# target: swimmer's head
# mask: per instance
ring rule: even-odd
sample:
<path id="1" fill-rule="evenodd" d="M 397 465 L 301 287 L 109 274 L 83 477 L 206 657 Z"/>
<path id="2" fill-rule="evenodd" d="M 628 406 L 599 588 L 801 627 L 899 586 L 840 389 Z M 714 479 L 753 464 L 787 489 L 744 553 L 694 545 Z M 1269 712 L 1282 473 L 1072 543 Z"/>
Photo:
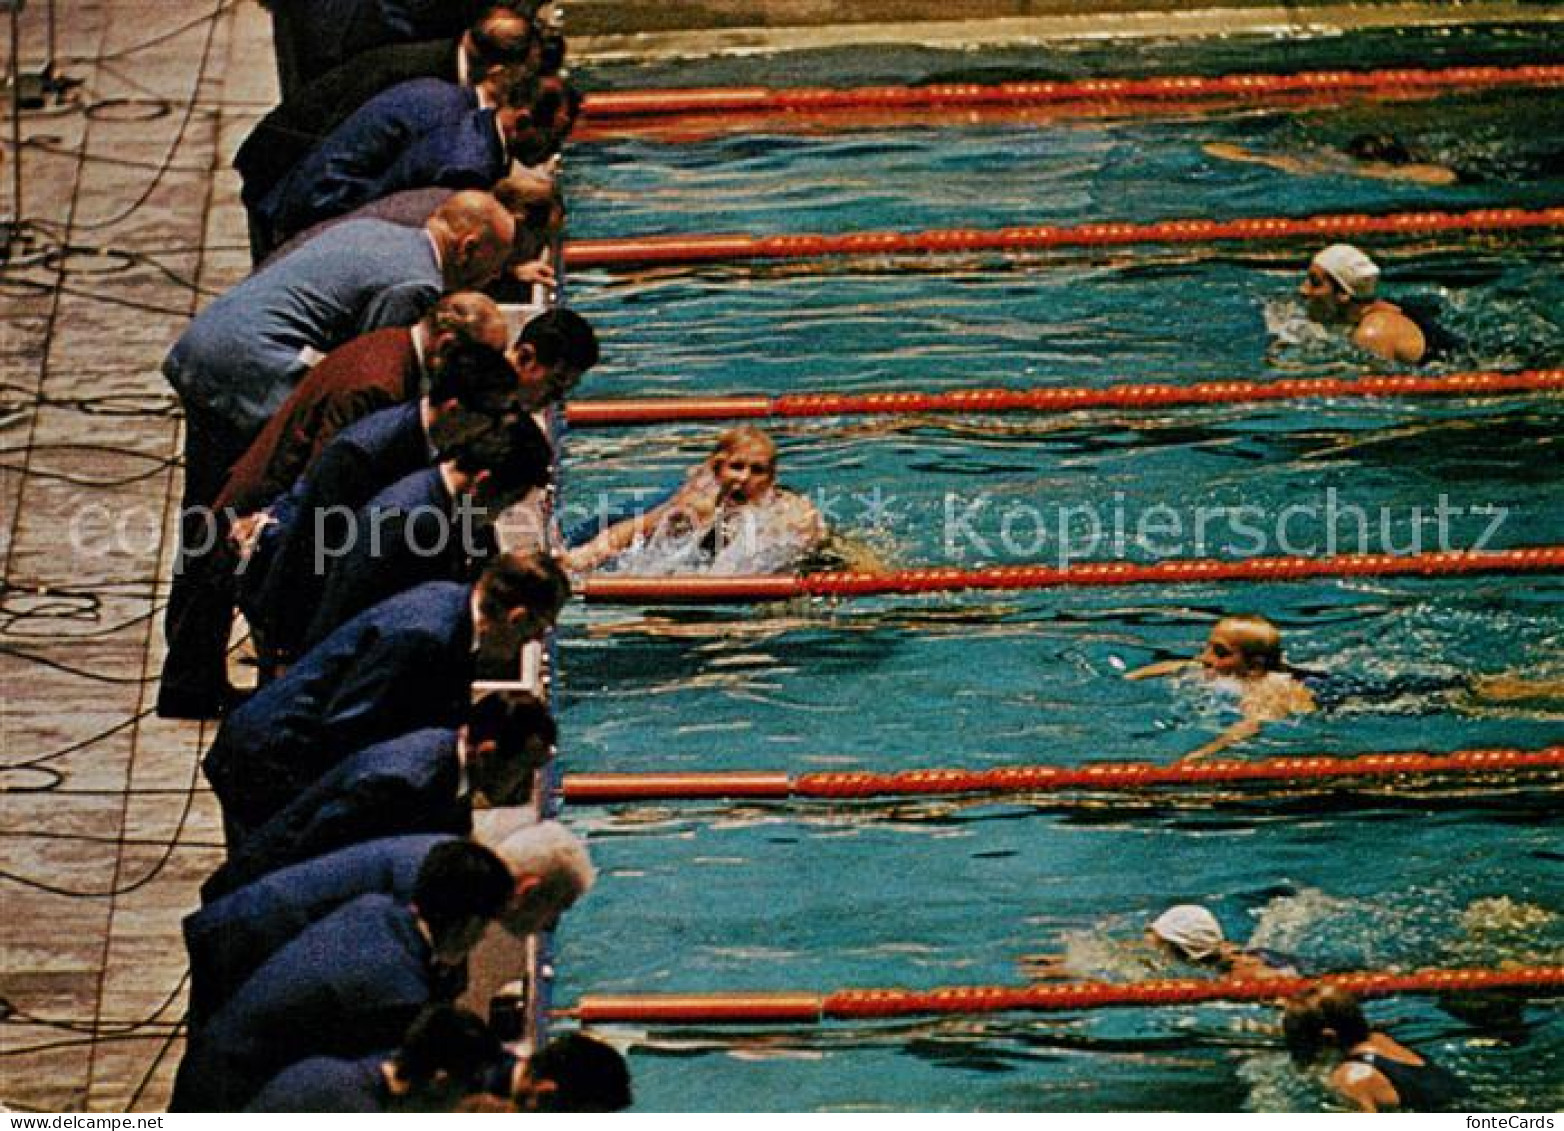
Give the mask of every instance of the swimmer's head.
<path id="1" fill-rule="evenodd" d="M 1348 244 L 1334 244 L 1318 252 L 1311 261 L 1305 279 L 1299 291 L 1304 300 L 1310 317 L 1319 322 L 1341 321 L 1356 304 L 1366 303 L 1373 298 L 1380 271 L 1377 265 L 1362 251 Z"/>
<path id="2" fill-rule="evenodd" d="M 1416 157 L 1401 140 L 1388 133 L 1366 133 L 1354 136 L 1345 147 L 1347 153 L 1358 160 L 1379 162 L 1392 165 L 1403 165 L 1415 162 Z"/>
<path id="3" fill-rule="evenodd" d="M 1350 993 L 1338 987 L 1328 985 L 1313 988 L 1288 1001 L 1284 1007 L 1283 1030 L 1286 1045 L 1294 1060 L 1301 1065 L 1311 1063 L 1328 1049 L 1349 1050 L 1369 1037 L 1370 1029 L 1357 999 Z"/>
<path id="4" fill-rule="evenodd" d="M 777 450 L 774 441 L 763 431 L 751 425 L 742 425 L 722 434 L 708 463 L 717 481 L 722 501 L 742 505 L 761 501 L 770 493 L 775 484 L 777 465 Z"/>
<path id="5" fill-rule="evenodd" d="M 1162 913 L 1147 928 L 1147 935 L 1154 942 L 1166 946 L 1183 959 L 1193 962 L 1203 962 L 1218 957 L 1224 949 L 1225 936 L 1218 920 L 1207 908 L 1193 903 L 1171 907 Z"/>
<path id="6" fill-rule="evenodd" d="M 1282 669 L 1281 635 L 1275 624 L 1265 617 L 1257 614 L 1243 614 L 1223 618 L 1215 624 L 1197 661 L 1209 675 L 1232 677 L 1256 677 Z"/>

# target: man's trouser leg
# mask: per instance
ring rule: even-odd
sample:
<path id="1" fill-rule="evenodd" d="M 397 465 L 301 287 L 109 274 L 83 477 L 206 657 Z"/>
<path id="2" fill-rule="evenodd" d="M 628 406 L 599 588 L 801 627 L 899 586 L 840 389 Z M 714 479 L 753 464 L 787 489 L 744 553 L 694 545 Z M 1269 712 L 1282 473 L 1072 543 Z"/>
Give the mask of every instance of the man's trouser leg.
<path id="1" fill-rule="evenodd" d="M 211 718 L 221 713 L 230 692 L 226 674 L 227 643 L 233 615 L 233 563 L 226 546 L 226 525 L 212 509 L 231 465 L 243 454 L 246 439 L 231 424 L 203 410 L 187 407 L 185 426 L 185 486 L 182 503 L 179 549 L 164 624 L 168 647 L 159 688 L 158 713 L 166 717 Z"/>

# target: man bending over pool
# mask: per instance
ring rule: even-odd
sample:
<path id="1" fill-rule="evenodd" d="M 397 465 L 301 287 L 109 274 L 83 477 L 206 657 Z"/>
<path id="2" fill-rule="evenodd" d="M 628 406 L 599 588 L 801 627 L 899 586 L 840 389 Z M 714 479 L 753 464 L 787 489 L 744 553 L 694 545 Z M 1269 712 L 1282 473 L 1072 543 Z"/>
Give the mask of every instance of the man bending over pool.
<path id="1" fill-rule="evenodd" d="M 653 574 L 696 572 L 721 574 L 786 572 L 797 567 L 802 560 L 826 541 L 829 531 L 818 510 L 807 498 L 777 485 L 777 448 L 768 434 L 748 424 L 723 432 L 710 456 L 690 470 L 684 483 L 661 503 L 611 525 L 565 557 L 572 572 L 588 572 L 609 563 L 625 571 Z"/>

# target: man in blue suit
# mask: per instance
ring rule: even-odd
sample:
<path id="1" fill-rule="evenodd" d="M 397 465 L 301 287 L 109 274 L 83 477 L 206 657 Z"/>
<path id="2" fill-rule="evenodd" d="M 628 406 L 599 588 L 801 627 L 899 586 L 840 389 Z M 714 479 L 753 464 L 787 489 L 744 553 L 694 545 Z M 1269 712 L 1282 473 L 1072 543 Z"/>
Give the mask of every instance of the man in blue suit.
<path id="1" fill-rule="evenodd" d="M 434 846 L 461 839 L 449 833 L 383 837 L 274 871 L 185 917 L 183 931 L 190 962 L 189 1018 L 193 1028 L 202 1025 L 269 956 L 314 922 L 361 895 L 382 894 L 410 901 L 419 871 Z M 514 893 L 501 921 L 506 930 L 519 937 L 552 928 L 559 916 L 591 888 L 595 875 L 585 844 L 556 820 L 495 828 L 486 820 L 475 839 L 493 848 L 510 869 Z"/>
<path id="2" fill-rule="evenodd" d="M 229 848 L 229 859 L 201 888 L 203 900 L 211 902 L 275 870 L 372 839 L 421 833 L 470 834 L 475 796 L 490 806 L 519 805 L 529 797 L 533 776 L 551 757 L 557 728 L 545 705 L 527 692 L 491 693 L 474 704 L 466 723 L 458 728 L 423 728 L 365 748 L 335 766 L 255 832 Z"/>
<path id="3" fill-rule="evenodd" d="M 224 1111 L 241 1109 L 272 1076 L 294 1061 L 308 1056 L 357 1056 L 394 1046 L 420 1011 L 433 1002 L 450 999 L 459 988 L 454 975 L 487 926 L 507 906 L 513 890 L 509 870 L 491 851 L 470 842 L 459 841 L 432 848 L 420 869 L 410 903 L 377 893 L 358 897 L 311 926 L 269 957 L 204 1025 L 194 1030 L 176 1080 L 171 1111 Z"/>
<path id="4" fill-rule="evenodd" d="M 486 189 L 507 175 L 512 159 L 531 166 L 548 157 L 555 119 L 565 110 L 562 98 L 551 85 L 549 98 L 541 100 L 536 72 L 528 67 L 495 68 L 473 88 L 429 78 L 408 80 L 377 95 L 352 114 L 250 208 L 253 241 L 260 256 L 311 225 L 402 190 L 439 186 L 460 189 Z"/>
<path id="5" fill-rule="evenodd" d="M 411 587 L 432 580 L 468 581 L 499 548 L 493 526 L 505 511 L 548 482 L 553 451 L 532 417 L 523 415 L 507 427 L 482 434 L 452 449 L 447 460 L 398 480 L 369 501 L 352 520 L 357 536 L 346 551 L 329 562 L 321 596 L 305 638 L 306 650 L 361 611 Z"/>
<path id="6" fill-rule="evenodd" d="M 492 664 L 514 672 L 520 646 L 548 629 L 569 594 L 569 581 L 551 557 L 535 554 L 503 554 L 487 567 L 475 586 L 441 581 L 420 585 L 360 614 L 321 642 L 280 678 L 267 685 L 225 719 L 203 764 L 231 830 L 241 837 L 266 821 L 344 756 L 369 744 L 425 726 L 454 726 L 465 714 L 471 683 L 481 664 Z"/>
<path id="7" fill-rule="evenodd" d="M 456 40 L 449 38 L 387 45 L 369 51 L 319 76 L 263 117 L 237 150 L 232 164 L 244 180 L 243 199 L 248 206 L 259 200 L 327 135 L 375 95 L 414 78 L 433 78 L 470 87 L 496 66 L 523 65 L 536 69 L 542 52 L 535 26 L 525 15 L 501 6 L 486 9 Z"/>
<path id="8" fill-rule="evenodd" d="M 499 351 L 473 342 L 452 348 L 434 375 L 429 391 L 419 400 L 385 409 L 354 423 L 334 437 L 291 490 L 270 509 L 271 528 L 265 530 L 240 579 L 239 602 L 255 632 L 264 663 L 289 663 L 300 653 L 324 583 L 328 554 L 341 555 L 357 542 L 352 515 L 380 490 L 435 462 L 444 450 L 493 430 L 516 413 L 518 382 L 516 371 Z"/>

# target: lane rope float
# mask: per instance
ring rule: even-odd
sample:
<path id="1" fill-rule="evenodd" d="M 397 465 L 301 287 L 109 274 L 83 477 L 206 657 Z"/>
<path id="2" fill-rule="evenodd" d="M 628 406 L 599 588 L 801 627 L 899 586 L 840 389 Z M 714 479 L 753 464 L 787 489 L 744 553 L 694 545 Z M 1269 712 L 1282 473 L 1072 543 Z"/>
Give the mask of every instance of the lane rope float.
<path id="1" fill-rule="evenodd" d="M 1470 372 L 1441 375 L 1369 375 L 1352 378 L 1291 378 L 1272 381 L 1230 380 L 1181 385 L 1168 383 L 1117 383 L 1099 387 L 1039 387 L 1016 389 L 965 389 L 925 392 L 806 393 L 776 395 L 750 394 L 719 397 L 627 398 L 573 401 L 565 409 L 571 427 L 610 427 L 723 420 L 948 413 L 994 414 L 1013 413 L 1065 413 L 1089 409 L 1134 409 L 1247 404 L 1318 399 L 1365 399 L 1427 397 L 1469 397 L 1564 392 L 1564 369 L 1541 369 L 1513 372 Z"/>
<path id="2" fill-rule="evenodd" d="M 921 1016 L 978 1015 L 1012 1012 L 1082 1011 L 1108 1008 L 1177 1006 L 1219 1002 L 1270 1003 L 1324 984 L 1342 987 L 1360 998 L 1493 992 L 1551 994 L 1564 991 L 1564 964 L 1494 968 L 1430 969 L 1400 973 L 1370 971 L 1333 974 L 1317 978 L 1291 977 L 1255 979 L 1172 979 L 1125 983 L 1082 982 L 1044 983 L 1023 986 L 962 985 L 923 990 L 892 988 L 850 988 L 827 992 L 738 992 L 695 994 L 584 994 L 573 1007 L 559 1012 L 586 1023 L 675 1024 L 816 1024 L 829 1020 L 866 1020 Z"/>
<path id="3" fill-rule="evenodd" d="M 1157 103 L 1168 100 L 1233 99 L 1260 101 L 1281 95 L 1330 93 L 1371 95 L 1404 92 L 1437 92 L 1518 87 L 1552 87 L 1564 84 L 1564 65 L 1537 64 L 1512 67 L 1486 66 L 1279 73 L 1246 73 L 1217 76 L 1114 77 L 1076 80 L 993 83 L 939 83 L 916 86 L 890 85 L 848 88 L 777 88 L 761 86 L 614 91 L 587 94 L 583 108 L 583 121 L 594 125 L 619 120 L 719 114 L 773 114 L 859 108 L 880 109 L 1071 103 Z"/>
<path id="4" fill-rule="evenodd" d="M 929 768 L 890 772 L 852 771 L 813 772 L 796 775 L 775 771 L 632 773 L 570 773 L 563 776 L 562 795 L 567 804 L 577 805 L 627 802 L 768 799 L 860 799 L 961 794 L 1020 794 L 1078 790 L 1134 792 L 1156 787 L 1202 786 L 1265 783 L 1310 784 L 1413 775 L 1478 776 L 1501 772 L 1564 771 L 1564 745 L 1535 750 L 1475 749 L 1439 754 L 1417 752 L 1371 753 L 1348 757 L 1309 755 L 1279 757 L 1253 761 L 1226 759 L 1167 765 L 1138 762 L 1106 762 L 1079 766 L 1013 765 L 979 769 Z"/>
<path id="5" fill-rule="evenodd" d="M 1026 251 L 1147 244 L 1179 245 L 1220 242 L 1356 239 L 1372 235 L 1478 234 L 1564 227 L 1564 206 L 1537 209 L 1494 208 L 1457 212 L 1424 211 L 1387 214 L 1326 214 L 1307 217 L 1260 217 L 1223 220 L 1191 218 L 1144 222 L 1110 221 L 1070 225 L 1043 225 L 986 229 L 939 229 L 904 232 L 882 231 L 828 235 L 810 233 L 764 236 L 730 233 L 579 239 L 566 242 L 564 256 L 570 269 L 703 264 L 749 261 L 818 259 L 831 257 Z"/>
<path id="6" fill-rule="evenodd" d="M 648 576 L 601 574 L 581 578 L 574 589 L 585 602 L 599 604 L 684 603 L 736 603 L 790 600 L 801 597 L 839 597 L 993 590 L 1009 590 L 1247 581 L 1286 582 L 1316 578 L 1411 576 L 1431 577 L 1492 573 L 1556 572 L 1564 568 L 1564 545 L 1543 545 L 1493 551 L 1455 551 L 1408 555 L 1368 554 L 1309 557 L 1257 557 L 1237 560 L 1175 559 L 1146 564 L 1119 561 L 1085 562 L 1070 566 L 1020 565 L 973 569 L 931 568 L 874 573 L 847 571 L 771 576 L 720 576 L 698 575 Z"/>

